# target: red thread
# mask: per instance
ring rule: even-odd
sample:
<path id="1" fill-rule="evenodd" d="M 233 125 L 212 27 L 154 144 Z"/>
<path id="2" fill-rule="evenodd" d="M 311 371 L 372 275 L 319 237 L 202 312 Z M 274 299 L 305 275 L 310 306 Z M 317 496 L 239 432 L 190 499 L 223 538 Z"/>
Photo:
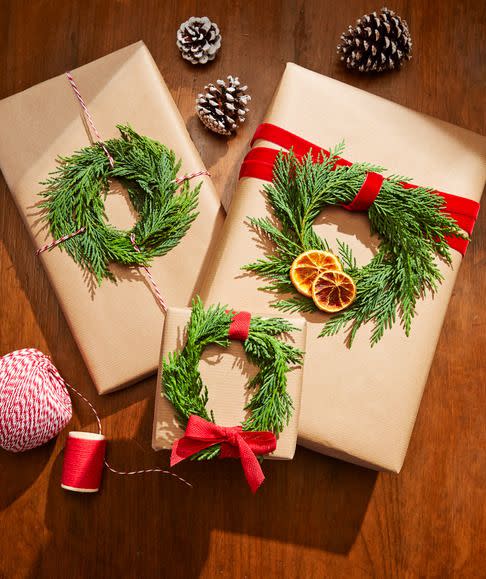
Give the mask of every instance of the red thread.
<path id="1" fill-rule="evenodd" d="M 330 156 L 328 151 L 284 129 L 269 123 L 263 123 L 257 129 L 251 142 L 251 146 L 258 140 L 266 140 L 285 149 L 293 149 L 294 153 L 299 160 L 310 151 L 315 163 L 321 155 Z M 442 210 L 456 221 L 459 227 L 471 235 L 480 209 L 480 204 L 476 201 L 459 196 L 439 191 L 431 191 L 431 193 L 442 197 L 444 201 L 444 206 Z M 242 164 L 239 177 L 251 177 L 269 181 L 273 180 L 273 166 L 279 151 L 268 147 L 255 147 L 248 152 Z M 378 177 L 378 174 L 370 173 L 353 202 L 345 208 L 352 210 L 367 210 L 369 202 L 378 195 L 382 182 Z M 465 255 L 470 240 L 452 236 L 445 238 L 450 247 Z M 352 163 L 340 157 L 335 165 L 350 166 Z M 401 183 L 406 189 L 413 189 L 419 186 L 409 183 Z"/>
<path id="2" fill-rule="evenodd" d="M 106 444 L 105 436 L 97 434 L 80 432 L 70 432 L 66 444 L 64 454 L 64 459 L 61 483 L 62 488 L 69 490 L 80 492 L 97 492 L 100 487 L 105 456 Z"/>
<path id="3" fill-rule="evenodd" d="M 244 342 L 248 337 L 250 328 L 251 316 L 250 312 L 244 311 L 234 313 L 229 329 L 228 336 L 230 340 L 238 340 Z"/>

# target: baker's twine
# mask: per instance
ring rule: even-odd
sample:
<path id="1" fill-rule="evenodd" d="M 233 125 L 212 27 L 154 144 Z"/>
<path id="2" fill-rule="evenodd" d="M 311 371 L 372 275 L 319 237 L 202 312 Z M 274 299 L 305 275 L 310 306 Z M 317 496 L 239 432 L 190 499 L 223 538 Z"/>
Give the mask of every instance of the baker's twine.
<path id="1" fill-rule="evenodd" d="M 111 167 L 114 167 L 115 162 L 105 145 L 96 127 L 92 116 L 70 71 L 65 73 L 82 110 L 85 118 L 92 129 L 98 143 L 102 148 L 108 159 Z M 44 252 L 52 249 L 72 238 L 86 231 L 86 227 L 82 227 L 72 233 L 64 235 L 57 239 L 45 244 L 35 251 L 37 256 Z M 167 305 L 154 279 L 149 270 L 146 266 L 141 266 L 146 273 L 154 290 L 156 297 L 164 312 L 167 310 Z M 173 183 L 179 185 L 185 181 L 201 176 L 211 176 L 207 170 L 199 170 L 201 171 L 192 172 L 172 180 Z M 135 242 L 133 233 L 130 239 L 136 251 L 141 252 Z"/>

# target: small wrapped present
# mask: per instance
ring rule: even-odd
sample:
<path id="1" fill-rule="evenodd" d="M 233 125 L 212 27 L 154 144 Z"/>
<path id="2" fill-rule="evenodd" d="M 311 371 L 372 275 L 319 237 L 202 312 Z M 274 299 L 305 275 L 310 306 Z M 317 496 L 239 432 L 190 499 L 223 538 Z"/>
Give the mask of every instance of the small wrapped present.
<path id="1" fill-rule="evenodd" d="M 382 194 L 420 197 L 425 211 L 440 223 L 442 214 L 448 218 L 444 236 L 438 239 L 432 226 L 420 248 L 427 250 L 448 244 L 450 265 L 439 259 L 423 275 L 444 275 L 435 292 L 424 291 L 402 328 L 399 307 L 394 325 L 382 322 L 383 335 L 374 332 L 372 323 L 363 324 L 350 348 L 343 327 L 334 335 L 318 337 L 329 317 L 302 296 L 293 297 L 288 306 L 305 303 L 309 312 L 300 313 L 308 323 L 301 416 L 299 427 L 299 443 L 316 451 L 370 467 L 398 472 L 402 466 L 434 352 L 467 240 L 456 235 L 448 236 L 446 229 L 459 227 L 471 233 L 486 178 L 485 138 L 292 64 L 288 65 L 263 124 L 258 128 L 251 149 L 242 165 L 239 184 L 230 207 L 221 238 L 201 293 L 206 302 L 231 301 L 249 310 L 275 314 L 274 304 L 281 299 L 280 288 L 293 289 L 284 268 L 273 277 L 273 292 L 261 290 L 266 281 L 257 272 L 276 271 L 275 264 L 294 251 L 291 242 L 279 256 L 275 254 L 276 229 L 282 226 L 271 206 L 267 188 L 274 177 L 276 159 L 281 159 L 278 190 L 274 190 L 273 207 L 288 203 L 295 190 L 285 188 L 285 179 L 300 178 L 300 190 L 306 192 L 305 175 L 297 163 L 325 163 L 330 153 L 323 151 L 345 140 L 346 151 L 332 161 L 327 176 L 307 168 L 307 190 L 322 182 L 324 194 L 336 171 L 364 161 L 376 166 L 359 181 L 359 173 L 348 172 L 362 185 L 354 200 L 348 196 L 345 208 L 328 206 L 313 222 L 313 231 L 327 240 L 333 253 L 356 258 L 357 267 L 348 258 L 347 269 L 361 269 L 377 255 L 383 239 L 371 233 L 369 215 L 386 223 Z M 320 286 L 312 285 L 310 290 L 320 308 L 340 308 L 345 297 L 352 307 L 361 299 L 358 271 L 358 295 L 353 293 L 352 280 L 336 271 L 324 271 Z M 394 228 L 407 227 L 406 236 L 423 235 L 407 214 Z M 364 289 L 382 297 L 383 308 L 389 308 L 389 284 Z M 403 183 L 405 178 L 396 177 L 383 180 L 380 167 L 386 167 L 390 174 L 410 176 L 419 189 Z M 306 231 L 308 249 L 326 250 L 325 244 Z M 321 253 L 319 259 L 328 260 L 326 267 L 339 271 L 341 264 Z M 344 292 L 333 301 L 330 288 L 348 284 Z M 334 186 L 336 198 L 345 199 L 350 190 Z M 369 209 L 375 201 L 382 210 L 367 214 L 351 210 Z M 251 271 L 241 269 L 248 264 L 258 264 L 258 260 L 264 260 Z M 287 228 L 297 227 L 287 213 Z M 280 157 L 274 150 L 293 151 Z M 393 239 L 388 242 L 389 252 L 395 251 Z M 394 205 L 393 212 L 400 212 L 400 202 Z M 382 264 L 386 274 L 388 256 Z M 300 289 L 305 292 L 305 274 Z M 295 159 L 289 167 L 284 159 Z M 349 185 L 343 169 L 344 185 Z M 297 246 L 303 241 L 295 236 Z M 268 256 L 278 260 L 271 264 Z"/>
<path id="2" fill-rule="evenodd" d="M 243 435 L 254 453 L 277 459 L 292 459 L 295 451 L 300 407 L 302 369 L 300 364 L 305 346 L 305 321 L 301 319 L 274 318 L 255 316 L 245 312 L 230 312 L 220 306 L 204 309 L 200 301 L 196 301 L 191 309 L 169 307 L 166 317 L 163 334 L 160 365 L 157 382 L 152 446 L 155 450 L 172 449 L 171 465 L 202 451 L 213 457 L 214 444 L 221 443 L 221 457 L 241 457 L 235 450 L 235 435 Z M 200 372 L 201 382 L 195 373 Z"/>
<path id="3" fill-rule="evenodd" d="M 156 65 L 144 44 L 139 42 L 72 71 L 72 76 L 90 115 L 84 112 L 66 75 L 61 75 L 1 101 L 0 112 L 2 135 L 0 142 L 0 168 L 37 249 L 54 240 L 39 220 L 39 193 L 46 188 L 41 184 L 59 165 L 55 162 L 58 156 L 67 157 L 90 144 L 88 133 L 94 133 L 88 122 L 91 117 L 102 141 L 120 137 L 117 124 L 128 125 L 135 131 L 162 143 L 182 161 L 177 177 L 204 170 L 201 159 Z M 129 385 L 157 371 L 163 313 L 151 290 L 150 279 L 143 270 L 115 264 L 110 267 L 117 283 L 105 279 L 99 288 L 87 282 L 86 270 L 76 263 L 62 246 L 39 254 L 79 348 L 98 391 L 104 393 Z M 201 176 L 191 181 L 191 188 L 202 181 L 197 210 L 199 214 L 177 246 L 152 261 L 149 272 L 167 303 L 187 307 L 197 289 L 213 242 L 224 220 L 219 199 L 208 177 Z M 114 180 L 105 201 L 108 222 L 122 232 L 128 230 L 136 219 L 124 189 Z"/>

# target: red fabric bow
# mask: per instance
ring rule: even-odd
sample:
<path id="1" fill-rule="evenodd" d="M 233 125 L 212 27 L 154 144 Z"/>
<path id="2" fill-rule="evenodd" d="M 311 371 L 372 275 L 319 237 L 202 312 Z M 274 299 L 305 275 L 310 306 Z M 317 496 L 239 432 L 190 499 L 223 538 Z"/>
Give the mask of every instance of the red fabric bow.
<path id="1" fill-rule="evenodd" d="M 172 466 L 204 449 L 219 443 L 221 445 L 220 458 L 240 458 L 246 479 L 254 494 L 265 479 L 262 469 L 256 455 L 263 455 L 274 451 L 276 447 L 276 436 L 270 431 L 244 431 L 241 426 L 229 427 L 219 426 L 196 415 L 192 415 L 189 419 L 184 436 L 173 444 L 170 463 Z"/>

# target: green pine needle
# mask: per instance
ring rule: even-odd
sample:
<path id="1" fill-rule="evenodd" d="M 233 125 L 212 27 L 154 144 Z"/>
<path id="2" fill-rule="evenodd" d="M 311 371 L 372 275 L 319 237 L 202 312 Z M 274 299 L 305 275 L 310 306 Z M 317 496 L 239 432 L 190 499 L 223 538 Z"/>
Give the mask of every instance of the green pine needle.
<path id="1" fill-rule="evenodd" d="M 148 266 L 155 257 L 164 255 L 178 245 L 197 216 L 197 208 L 200 185 L 191 190 L 187 181 L 178 186 L 175 182 L 180 165 L 173 152 L 159 142 L 138 134 L 127 125 L 117 125 L 121 138 L 108 140 L 104 144 L 115 161 L 113 169 L 102 147 L 97 144 L 83 148 L 69 157 L 58 157 L 58 167 L 43 184 L 47 189 L 41 194 L 45 199 L 40 205 L 43 211 L 43 218 L 48 223 L 52 236 L 56 239 L 85 227 L 86 231 L 59 245 L 79 264 L 95 277 L 99 285 L 104 278 L 115 279 L 108 266 L 114 262 L 126 265 Z M 110 179 L 117 179 L 126 187 L 131 203 L 139 215 L 138 221 L 130 231 L 119 231 L 108 223 L 105 215 L 104 198 L 108 192 Z M 130 240 L 132 232 L 140 252 L 136 251 Z"/>
<path id="2" fill-rule="evenodd" d="M 366 323 L 372 322 L 371 345 L 377 344 L 386 330 L 399 321 L 409 336 L 417 302 L 427 292 L 436 291 L 443 278 L 436 263 L 437 257 L 450 264 L 451 258 L 446 236 L 467 237 L 452 218 L 441 211 L 444 203 L 443 199 L 426 188 L 406 189 L 402 184 L 404 177 L 394 175 L 384 180 L 380 193 L 368 212 L 371 231 L 380 237 L 381 244 L 377 253 L 367 265 L 359 268 L 350 248 L 339 240 L 337 251 L 345 271 L 353 278 L 357 287 L 357 298 L 349 308 L 335 315 L 324 326 L 320 336 L 330 336 L 342 330 L 348 330 L 348 344 L 351 345 L 359 328 Z M 272 183 L 265 186 L 264 190 L 279 225 L 269 218 L 249 218 L 250 226 L 274 243 L 274 252 L 242 268 L 263 278 L 268 284 L 261 289 L 286 297 L 278 297 L 273 306 L 287 313 L 319 311 L 311 298 L 300 295 L 291 283 L 289 274 L 292 263 L 297 256 L 308 250 L 330 250 L 329 242 L 317 235 L 313 227 L 314 221 L 325 207 L 348 204 L 353 200 L 370 171 L 382 173 L 385 169 L 365 163 L 355 163 L 350 166 L 334 166 L 344 148 L 341 143 L 328 157 L 322 156 L 316 164 L 310 151 L 300 162 L 292 152 L 277 155 Z"/>

